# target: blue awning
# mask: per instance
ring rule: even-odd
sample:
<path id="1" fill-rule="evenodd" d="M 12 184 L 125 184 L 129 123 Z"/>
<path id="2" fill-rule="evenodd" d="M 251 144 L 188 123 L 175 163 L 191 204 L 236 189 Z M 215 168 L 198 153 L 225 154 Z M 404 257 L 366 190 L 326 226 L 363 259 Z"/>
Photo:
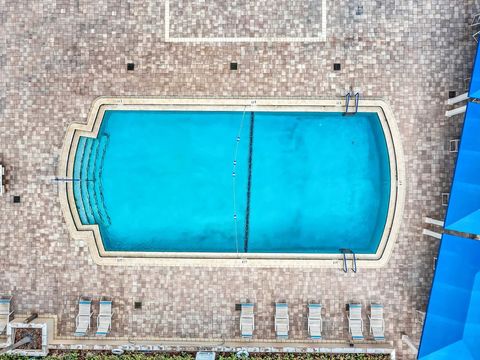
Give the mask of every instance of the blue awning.
<path id="1" fill-rule="evenodd" d="M 477 49 L 476 53 L 472 72 L 470 82 L 469 91 L 468 93 L 469 97 L 479 99 L 480 97 L 480 56 L 478 47 L 477 45 Z"/>
<path id="2" fill-rule="evenodd" d="M 464 360 L 475 359 L 480 359 L 480 353 L 479 349 L 480 337 L 480 241 L 449 235 L 443 235 L 431 292 L 419 351 L 418 358 L 424 360 L 460 359 Z"/>
<path id="3" fill-rule="evenodd" d="M 450 194 L 449 204 L 445 220 L 445 228 L 456 231 L 475 234 L 480 234 L 480 104 L 474 103 L 468 103 L 463 128 L 453 181 Z"/>

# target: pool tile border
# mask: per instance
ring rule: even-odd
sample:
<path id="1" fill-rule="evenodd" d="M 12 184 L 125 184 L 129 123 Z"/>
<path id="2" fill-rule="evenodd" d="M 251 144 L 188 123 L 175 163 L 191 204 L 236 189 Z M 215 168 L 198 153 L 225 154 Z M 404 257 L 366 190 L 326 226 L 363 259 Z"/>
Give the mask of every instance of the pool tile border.
<path id="1" fill-rule="evenodd" d="M 341 268 L 343 263 L 341 254 L 252 254 L 218 253 L 169 253 L 147 252 L 118 252 L 106 251 L 103 245 L 98 225 L 82 225 L 74 201 L 72 182 L 60 182 L 59 187 L 60 203 L 71 237 L 87 244 L 94 262 L 99 265 L 117 265 L 130 266 L 143 265 L 166 266 L 183 266 L 188 265 L 201 266 L 240 267 L 244 266 L 255 267 L 290 267 L 311 268 L 326 267 Z M 253 109 L 257 111 L 316 111 L 343 112 L 345 108 L 344 98 L 331 100 L 303 99 L 238 99 L 220 98 L 192 99 L 149 97 L 99 97 L 92 104 L 86 124 L 73 123 L 68 128 L 59 160 L 58 178 L 72 178 L 74 157 L 80 136 L 97 137 L 105 110 L 118 109 L 145 110 L 217 110 L 243 111 Z M 390 257 L 400 228 L 404 208 L 406 187 L 404 158 L 399 131 L 392 111 L 388 103 L 380 99 L 362 99 L 359 108 L 359 112 L 376 112 L 380 118 L 387 142 L 392 177 L 390 202 L 386 226 L 376 254 L 357 254 L 357 267 L 376 268 L 386 266 Z"/>

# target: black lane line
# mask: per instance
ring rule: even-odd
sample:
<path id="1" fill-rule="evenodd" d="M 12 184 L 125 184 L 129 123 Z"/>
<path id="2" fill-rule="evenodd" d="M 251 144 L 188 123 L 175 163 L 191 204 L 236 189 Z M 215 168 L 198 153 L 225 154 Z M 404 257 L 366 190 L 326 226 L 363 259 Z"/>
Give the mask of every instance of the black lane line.
<path id="1" fill-rule="evenodd" d="M 249 143 L 248 164 L 248 171 L 247 190 L 246 215 L 245 226 L 244 249 L 244 253 L 248 252 L 249 231 L 250 213 L 251 186 L 252 170 L 253 141 L 254 125 L 254 114 L 255 113 L 251 112 L 250 123 Z"/>

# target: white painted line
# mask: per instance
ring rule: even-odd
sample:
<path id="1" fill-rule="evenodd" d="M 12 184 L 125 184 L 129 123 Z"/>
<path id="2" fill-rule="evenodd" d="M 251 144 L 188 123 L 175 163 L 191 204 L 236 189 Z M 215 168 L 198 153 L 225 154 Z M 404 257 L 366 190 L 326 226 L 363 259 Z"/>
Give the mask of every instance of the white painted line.
<path id="1" fill-rule="evenodd" d="M 327 0 L 322 0 L 322 28 L 321 41 L 325 42 L 326 41 L 327 25 Z"/>
<path id="2" fill-rule="evenodd" d="M 222 42 L 224 43 L 247 42 L 247 43 L 264 42 L 276 43 L 283 42 L 301 43 L 314 42 L 326 42 L 327 22 L 327 0 L 322 0 L 322 25 L 322 30 L 318 37 L 274 37 L 276 36 L 268 37 L 170 37 L 170 8 L 169 4 L 170 0 L 165 0 L 165 12 L 164 16 L 165 30 L 165 42 L 180 43 L 218 43 Z"/>
<path id="3" fill-rule="evenodd" d="M 165 11 L 164 17 L 165 29 L 165 41 L 168 41 L 169 37 L 170 18 L 169 1 L 170 0 L 165 0 L 165 7 L 164 11 Z"/>
<path id="4" fill-rule="evenodd" d="M 223 37 L 201 38 L 188 38 L 176 37 L 174 38 L 170 37 L 165 39 L 166 42 L 179 43 L 214 43 L 223 42 L 227 43 L 240 42 L 250 42 L 248 43 L 262 42 L 323 42 L 322 37 L 308 37 L 304 38 L 288 37 L 256 37 L 258 38 L 250 37 Z"/>

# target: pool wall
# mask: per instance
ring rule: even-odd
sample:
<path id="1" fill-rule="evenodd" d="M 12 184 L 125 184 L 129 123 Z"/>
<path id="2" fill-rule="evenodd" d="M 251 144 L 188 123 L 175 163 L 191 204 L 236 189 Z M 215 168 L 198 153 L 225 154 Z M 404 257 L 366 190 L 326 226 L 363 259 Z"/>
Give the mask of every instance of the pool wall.
<path id="1" fill-rule="evenodd" d="M 75 204 L 72 181 L 59 182 L 59 192 L 61 205 L 69 231 L 73 239 L 78 241 L 78 245 L 87 245 L 95 263 L 102 265 L 149 265 L 184 266 L 188 265 L 207 266 L 301 267 L 331 267 L 342 268 L 343 258 L 341 254 L 319 254 L 245 253 L 141 252 L 105 251 L 98 225 L 86 225 L 82 224 Z M 343 112 L 345 108 L 345 99 L 329 100 L 279 99 L 183 99 L 177 98 L 99 97 L 92 103 L 86 124 L 71 123 L 67 131 L 59 161 L 57 177 L 67 179 L 73 179 L 74 160 L 80 136 L 96 138 L 106 110 L 203 111 L 310 112 Z M 398 128 L 391 109 L 385 101 L 376 99 L 361 99 L 358 112 L 376 112 L 380 120 L 387 144 L 391 175 L 391 185 L 388 216 L 381 240 L 376 254 L 357 254 L 357 267 L 382 267 L 387 263 L 391 255 L 399 229 L 403 212 L 405 197 L 405 174 L 403 153 Z M 125 171 L 129 171 L 126 163 Z"/>

